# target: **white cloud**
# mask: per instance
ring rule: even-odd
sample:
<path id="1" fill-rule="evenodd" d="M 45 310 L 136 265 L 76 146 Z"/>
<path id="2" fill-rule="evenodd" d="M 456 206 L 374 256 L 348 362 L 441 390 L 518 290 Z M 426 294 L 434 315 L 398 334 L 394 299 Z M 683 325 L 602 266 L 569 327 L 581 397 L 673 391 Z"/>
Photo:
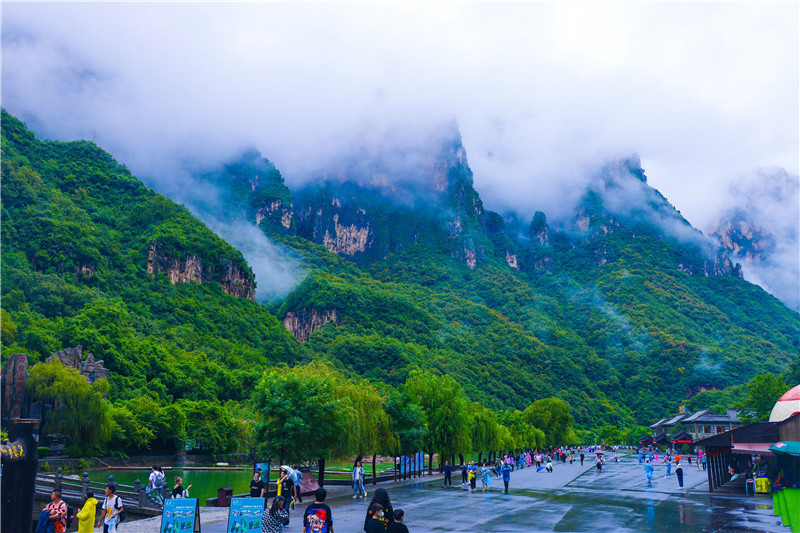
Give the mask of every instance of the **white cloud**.
<path id="1" fill-rule="evenodd" d="M 184 159 L 209 164 L 253 144 L 279 166 L 290 185 L 352 144 L 376 137 L 392 123 L 422 129 L 454 117 L 460 125 L 478 189 L 490 208 L 542 209 L 553 218 L 566 211 L 590 169 L 611 157 L 639 153 L 649 178 L 697 227 L 704 227 L 719 206 L 718 194 L 731 178 L 753 168 L 772 164 L 798 174 L 799 56 L 798 3 L 435 3 L 100 3 L 62 4 L 6 3 L 3 7 L 2 105 L 48 137 L 63 139 L 92 138 L 150 183 L 172 179 Z"/>

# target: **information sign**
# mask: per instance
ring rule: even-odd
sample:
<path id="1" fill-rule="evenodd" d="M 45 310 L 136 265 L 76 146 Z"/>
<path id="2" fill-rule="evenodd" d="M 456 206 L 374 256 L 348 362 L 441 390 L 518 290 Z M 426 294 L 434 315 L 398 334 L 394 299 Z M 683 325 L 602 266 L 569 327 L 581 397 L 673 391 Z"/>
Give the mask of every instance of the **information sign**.
<path id="1" fill-rule="evenodd" d="M 231 498 L 227 533 L 260 533 L 262 528 L 263 511 L 265 504 L 265 498 L 256 498 L 250 497 L 240 498 Z"/>
<path id="2" fill-rule="evenodd" d="M 199 503 L 197 498 L 180 498 L 178 499 L 165 499 L 164 504 L 160 533 L 200 533 Z"/>

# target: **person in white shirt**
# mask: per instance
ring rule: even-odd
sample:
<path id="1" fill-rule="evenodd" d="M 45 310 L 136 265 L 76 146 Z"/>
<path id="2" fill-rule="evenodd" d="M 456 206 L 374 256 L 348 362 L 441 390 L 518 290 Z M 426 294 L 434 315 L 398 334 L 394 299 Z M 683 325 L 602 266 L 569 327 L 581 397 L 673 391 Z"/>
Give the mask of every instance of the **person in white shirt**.
<path id="1" fill-rule="evenodd" d="M 365 497 L 367 493 L 364 488 L 364 476 L 365 474 L 360 461 L 357 461 L 352 473 L 353 483 L 353 498 L 361 497 Z"/>
<path id="2" fill-rule="evenodd" d="M 102 511 L 94 528 L 99 528 L 101 523 L 103 523 L 103 533 L 116 532 L 119 521 L 119 515 L 124 509 L 122 501 L 120 497 L 116 496 L 116 486 L 112 484 L 108 484 L 105 489 L 105 493 L 106 497 L 102 506 Z"/>

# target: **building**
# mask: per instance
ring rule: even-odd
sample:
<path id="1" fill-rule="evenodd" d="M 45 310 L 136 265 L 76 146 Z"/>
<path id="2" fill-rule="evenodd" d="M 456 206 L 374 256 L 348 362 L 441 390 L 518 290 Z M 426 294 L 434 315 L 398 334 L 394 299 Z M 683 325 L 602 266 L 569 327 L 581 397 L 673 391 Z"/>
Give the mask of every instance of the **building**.
<path id="1" fill-rule="evenodd" d="M 683 430 L 692 437 L 692 441 L 696 441 L 731 430 L 741 426 L 736 411 L 728 408 L 726 414 L 720 415 L 709 409 L 702 409 L 682 419 L 680 422 L 683 426 Z"/>

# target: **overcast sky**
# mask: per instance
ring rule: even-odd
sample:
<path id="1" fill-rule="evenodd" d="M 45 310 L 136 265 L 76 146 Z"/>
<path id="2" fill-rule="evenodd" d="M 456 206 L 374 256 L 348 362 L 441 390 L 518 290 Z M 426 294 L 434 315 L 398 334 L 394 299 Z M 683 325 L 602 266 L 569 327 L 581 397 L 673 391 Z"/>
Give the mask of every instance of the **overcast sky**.
<path id="1" fill-rule="evenodd" d="M 348 145 L 379 137 L 378 133 L 399 124 L 407 131 L 422 130 L 445 119 L 458 121 L 478 189 L 490 209 L 542 210 L 555 217 L 584 181 L 589 168 L 610 158 L 638 152 L 650 181 L 697 226 L 703 228 L 728 182 L 761 166 L 774 165 L 798 174 L 798 63 L 798 3 L 640 3 L 594 4 L 404 2 L 393 4 L 361 3 L 110 3 L 50 4 L 2 3 L 2 105 L 48 139 L 91 138 L 150 183 L 175 179 L 177 165 L 188 160 L 212 163 L 249 144 L 276 163 L 291 185 Z"/>

